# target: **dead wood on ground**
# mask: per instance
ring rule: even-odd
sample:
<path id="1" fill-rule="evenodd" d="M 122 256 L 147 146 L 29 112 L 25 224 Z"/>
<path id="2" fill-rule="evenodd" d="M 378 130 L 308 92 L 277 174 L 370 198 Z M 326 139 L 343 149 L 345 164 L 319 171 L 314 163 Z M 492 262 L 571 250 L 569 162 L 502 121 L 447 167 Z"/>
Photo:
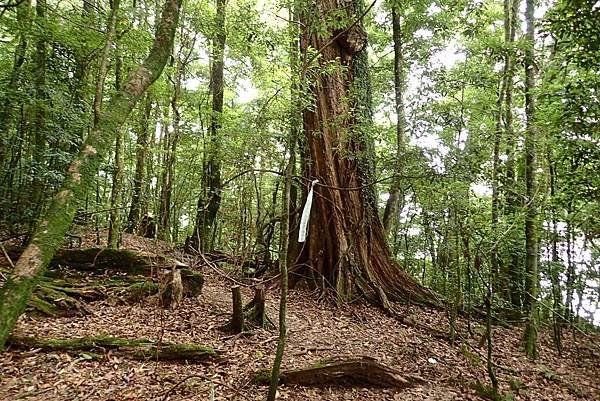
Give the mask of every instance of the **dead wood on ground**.
<path id="1" fill-rule="evenodd" d="M 424 379 L 415 375 L 407 375 L 398 370 L 383 364 L 368 356 L 359 357 L 341 357 L 324 360 L 311 367 L 283 371 L 280 375 L 280 384 L 287 384 L 309 386 L 334 385 L 391 388 L 404 388 L 428 382 Z M 268 372 L 261 372 L 256 377 L 256 381 L 262 384 L 267 384 L 270 379 Z"/>
<path id="2" fill-rule="evenodd" d="M 180 360 L 197 361 L 219 356 L 218 352 L 212 348 L 195 344 L 183 344 L 161 343 L 145 339 L 127 339 L 103 336 L 62 339 L 44 339 L 11 335 L 6 343 L 13 347 L 21 349 L 40 349 L 52 351 L 105 353 L 108 349 L 113 354 L 118 354 L 129 359 L 142 360 L 152 359 L 157 360 Z"/>

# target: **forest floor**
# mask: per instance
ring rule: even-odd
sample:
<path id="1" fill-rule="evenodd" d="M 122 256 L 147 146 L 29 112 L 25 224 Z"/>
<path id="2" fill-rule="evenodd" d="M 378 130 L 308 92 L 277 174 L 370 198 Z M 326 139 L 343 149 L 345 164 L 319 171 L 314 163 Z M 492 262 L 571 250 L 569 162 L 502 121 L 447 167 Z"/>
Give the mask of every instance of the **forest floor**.
<path id="1" fill-rule="evenodd" d="M 258 371 L 271 366 L 277 342 L 277 332 L 261 329 L 245 335 L 227 335 L 216 329 L 228 321 L 231 309 L 231 280 L 206 267 L 203 294 L 195 299 L 186 299 L 178 309 L 170 311 L 159 308 L 156 299 L 148 298 L 134 305 L 126 305 L 110 300 L 92 302 L 88 305 L 92 313 L 82 316 L 51 318 L 28 313 L 20 317 L 15 333 L 46 338 L 106 335 L 130 338 L 145 338 L 180 343 L 197 343 L 213 347 L 223 352 L 218 359 L 192 364 L 182 362 L 132 361 L 109 352 L 100 361 L 62 352 L 8 350 L 0 355 L 0 400 L 264 400 L 268 388 L 253 383 L 252 379 Z M 470 336 L 466 318 L 459 318 L 460 339 L 453 344 L 434 335 L 448 330 L 447 315 L 442 311 L 399 305 L 405 318 L 404 324 L 369 305 L 355 304 L 336 307 L 305 290 L 295 290 L 290 293 L 288 311 L 288 339 L 282 366 L 285 369 L 309 366 L 329 357 L 367 355 L 403 372 L 421 376 L 427 383 L 399 390 L 347 387 L 320 387 L 280 386 L 278 400 L 474 400 L 482 398 L 475 389 L 477 382 L 488 383 L 484 347 L 477 347 L 484 329 L 483 322 L 472 320 Z M 543 329 L 540 334 L 540 357 L 535 363 L 528 361 L 520 348 L 522 327 L 507 328 L 496 326 L 494 330 L 494 362 L 503 367 L 496 370 L 502 392 L 511 392 L 515 400 L 600 400 L 600 337 L 565 330 L 563 356 L 559 355 L 553 348 L 549 330 Z M 273 287 L 267 294 L 267 312 L 276 324 L 279 292 Z M 151 241 L 128 236 L 124 247 L 158 249 Z M 243 288 L 244 302 L 252 298 L 252 288 Z"/>

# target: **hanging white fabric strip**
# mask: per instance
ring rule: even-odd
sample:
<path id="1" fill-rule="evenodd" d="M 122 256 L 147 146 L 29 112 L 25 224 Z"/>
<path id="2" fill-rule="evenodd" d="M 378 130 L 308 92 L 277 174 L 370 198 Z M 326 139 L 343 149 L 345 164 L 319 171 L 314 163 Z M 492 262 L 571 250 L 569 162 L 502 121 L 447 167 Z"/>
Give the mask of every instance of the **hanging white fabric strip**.
<path id="1" fill-rule="evenodd" d="M 302 214 L 300 223 L 298 239 L 299 243 L 305 242 L 308 232 L 308 225 L 312 203 L 313 198 L 314 186 L 319 180 L 315 180 L 311 182 L 310 188 Z"/>

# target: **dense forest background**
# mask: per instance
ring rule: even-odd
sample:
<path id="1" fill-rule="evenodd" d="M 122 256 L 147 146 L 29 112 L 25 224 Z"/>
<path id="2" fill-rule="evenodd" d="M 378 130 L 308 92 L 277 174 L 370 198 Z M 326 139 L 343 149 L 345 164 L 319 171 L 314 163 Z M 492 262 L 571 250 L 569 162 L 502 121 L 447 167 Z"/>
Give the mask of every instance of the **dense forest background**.
<path id="1" fill-rule="evenodd" d="M 290 267 L 290 285 L 306 280 L 306 269 L 293 266 L 299 260 L 317 260 L 320 229 L 328 220 L 313 216 L 307 236 L 316 238 L 306 251 L 297 248 L 301 212 L 313 179 L 317 209 L 329 193 L 361 193 L 363 204 L 375 205 L 376 213 L 353 213 L 352 196 L 331 201 L 354 219 L 379 219 L 392 259 L 417 282 L 439 294 L 451 317 L 462 311 L 475 315 L 486 309 L 500 321 L 553 327 L 556 347 L 561 348 L 561 327 L 600 325 L 600 99 L 600 4 L 594 0 L 523 1 L 469 0 L 359 2 L 230 0 L 182 2 L 172 48 L 156 40 L 163 2 L 11 0 L 0 5 L 0 222 L 2 241 L 17 238 L 25 245 L 30 243 L 43 215 L 55 213 L 57 193 L 71 172 L 69 168 L 88 136 L 100 134 L 106 152 L 68 205 L 73 221 L 66 238 L 76 238 L 84 228 L 93 227 L 97 243 L 119 248 L 123 232 L 155 237 L 194 252 L 222 252 L 255 262 L 242 273 L 256 276 L 279 271 L 280 261 Z M 340 185 L 323 180 L 317 157 L 317 138 L 327 138 L 330 127 L 345 127 L 329 144 L 337 157 L 358 163 L 358 179 L 345 179 L 339 165 Z M 125 99 L 139 65 L 153 66 L 146 57 L 161 46 L 169 54 L 151 87 Z M 344 109 L 349 116 L 331 120 L 325 128 L 313 124 L 325 104 Z M 339 101 L 322 89 L 333 90 L 330 77 L 340 80 L 355 78 Z M 332 273 L 329 289 L 351 300 L 357 292 L 340 293 L 351 286 Z M 341 57 L 330 57 L 326 50 L 343 41 Z M 364 33 L 368 47 L 357 47 Z M 397 288 L 381 286 L 387 295 Z"/>

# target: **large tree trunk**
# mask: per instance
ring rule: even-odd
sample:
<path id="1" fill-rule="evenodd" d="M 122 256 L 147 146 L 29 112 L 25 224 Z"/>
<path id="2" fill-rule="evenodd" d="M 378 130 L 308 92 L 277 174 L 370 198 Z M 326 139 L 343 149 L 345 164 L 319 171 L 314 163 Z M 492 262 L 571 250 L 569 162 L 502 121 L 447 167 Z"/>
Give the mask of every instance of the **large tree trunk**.
<path id="1" fill-rule="evenodd" d="M 312 106 L 304 110 L 303 119 L 309 160 L 305 167 L 305 178 L 312 180 L 318 179 L 307 241 L 298 259 L 290 284 L 294 285 L 301 277 L 323 288 L 334 289 L 338 302 L 362 296 L 388 309 L 388 298 L 425 304 L 436 304 L 433 294 L 417 283 L 392 260 L 378 215 L 374 186 L 370 184 L 373 179 L 373 166 L 372 141 L 364 128 L 370 123 L 370 87 L 367 74 L 366 34 L 360 21 L 353 25 L 359 11 L 350 0 L 316 0 L 322 24 L 326 24 L 329 16 L 346 9 L 349 21 L 347 29 L 335 31 L 331 27 L 328 34 L 317 33 L 312 27 L 314 15 L 302 15 L 302 30 L 301 49 L 305 55 L 308 48 L 319 49 L 320 58 L 313 56 L 308 63 L 318 59 L 320 66 L 304 64 L 306 76 L 315 77 L 310 87 L 314 97 Z M 327 72 L 319 70 L 327 65 Z"/>
<path id="2" fill-rule="evenodd" d="M 150 85 L 159 77 L 170 55 L 173 43 L 175 30 L 179 19 L 180 0 L 166 0 L 164 8 L 151 51 L 143 64 L 132 70 L 122 88 L 111 99 L 105 113 L 101 114 L 96 128 L 91 131 L 83 145 L 82 149 L 69 168 L 65 180 L 57 194 L 53 198 L 49 209 L 41 220 L 28 246 L 17 262 L 13 271 L 0 291 L 0 349 L 3 349 L 8 336 L 26 305 L 39 278 L 59 246 L 74 217 L 78 206 L 85 196 L 87 187 L 91 184 L 101 160 L 113 142 L 117 131 L 125 121 L 132 109 Z"/>

